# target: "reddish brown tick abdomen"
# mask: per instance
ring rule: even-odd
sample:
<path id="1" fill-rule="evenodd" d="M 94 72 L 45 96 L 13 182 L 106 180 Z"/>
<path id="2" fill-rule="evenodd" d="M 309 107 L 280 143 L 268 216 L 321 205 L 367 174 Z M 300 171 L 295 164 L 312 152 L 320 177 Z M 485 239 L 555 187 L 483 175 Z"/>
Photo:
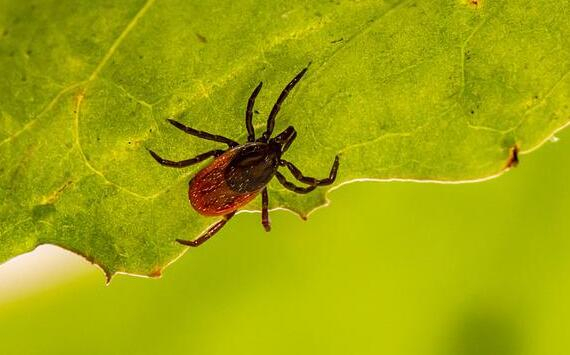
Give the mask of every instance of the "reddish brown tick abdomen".
<path id="1" fill-rule="evenodd" d="M 257 190 L 245 193 L 239 193 L 231 190 L 226 181 L 225 171 L 238 149 L 234 148 L 229 150 L 218 157 L 210 164 L 198 172 L 189 183 L 188 197 L 193 208 L 201 214 L 208 216 L 213 216 L 224 215 L 236 210 L 245 205 L 256 197 L 260 190 Z"/>

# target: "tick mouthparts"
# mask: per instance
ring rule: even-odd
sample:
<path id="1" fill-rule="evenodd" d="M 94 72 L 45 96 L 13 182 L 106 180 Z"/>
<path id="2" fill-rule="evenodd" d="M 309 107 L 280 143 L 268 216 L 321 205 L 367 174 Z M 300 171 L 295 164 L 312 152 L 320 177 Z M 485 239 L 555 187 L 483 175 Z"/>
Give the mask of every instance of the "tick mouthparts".
<path id="1" fill-rule="evenodd" d="M 281 146 L 281 152 L 285 152 L 294 140 L 295 139 L 297 134 L 293 126 L 289 126 L 282 132 L 273 139 L 273 141 Z"/>

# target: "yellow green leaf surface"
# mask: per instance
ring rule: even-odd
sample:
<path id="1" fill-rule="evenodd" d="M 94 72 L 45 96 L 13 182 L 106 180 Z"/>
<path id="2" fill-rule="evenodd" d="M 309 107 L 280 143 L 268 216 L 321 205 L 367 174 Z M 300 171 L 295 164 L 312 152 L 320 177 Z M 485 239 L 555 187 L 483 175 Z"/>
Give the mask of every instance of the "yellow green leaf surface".
<path id="1" fill-rule="evenodd" d="M 172 116 L 191 127 L 245 141 L 244 110 L 251 91 L 262 80 L 265 85 L 258 98 L 254 120 L 258 134 L 262 132 L 267 115 L 284 85 L 302 68 L 310 64 L 308 72 L 286 101 L 277 120 L 276 132 L 292 124 L 299 136 L 285 156 L 309 176 L 325 177 L 336 154 L 342 158 L 336 185 L 305 195 L 295 195 L 273 181 L 270 185 L 270 207 L 290 209 L 303 215 L 326 203 L 326 191 L 348 182 L 363 179 L 463 182 L 494 177 L 513 164 L 513 152 L 527 153 L 535 149 L 570 122 L 570 21 L 570 3 L 550 0 L 497 2 L 460 0 L 446 1 L 165 1 L 24 1 L 0 0 L 0 244 L 0 262 L 49 242 L 76 252 L 99 265 L 109 277 L 118 272 L 156 276 L 185 250 L 174 238 L 193 239 L 216 220 L 198 215 L 188 204 L 187 182 L 202 165 L 180 170 L 161 167 L 147 154 L 147 148 L 176 161 L 222 146 L 183 134 L 164 121 Z M 257 211 L 258 200 L 247 207 Z M 239 223 L 239 215 L 228 224 Z"/>

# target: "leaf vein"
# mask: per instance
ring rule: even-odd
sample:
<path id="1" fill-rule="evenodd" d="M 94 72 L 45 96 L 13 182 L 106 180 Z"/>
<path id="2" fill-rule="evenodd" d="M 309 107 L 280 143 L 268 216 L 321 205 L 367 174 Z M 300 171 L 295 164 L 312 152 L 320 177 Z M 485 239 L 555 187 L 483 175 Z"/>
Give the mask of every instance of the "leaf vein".
<path id="1" fill-rule="evenodd" d="M 329 55 L 323 65 L 320 66 L 317 73 L 324 69 L 327 63 L 330 63 L 330 60 L 343 50 L 346 49 L 350 42 L 362 35 L 368 33 L 374 26 L 378 21 L 393 12 L 407 4 L 411 2 L 411 1 L 403 1 L 399 3 L 392 6 L 385 11 L 378 15 L 374 18 L 370 20 L 353 33 L 350 36 L 347 40 L 343 42 L 343 45 L 339 46 Z"/>
<path id="2" fill-rule="evenodd" d="M 538 103 L 529 108 L 522 114 L 521 118 L 517 124 L 513 128 L 509 130 L 509 132 L 519 128 L 524 122 L 527 119 L 528 115 L 546 103 L 548 98 L 552 95 L 560 84 L 569 76 L 570 72 L 570 67 L 550 88 Z"/>
<path id="3" fill-rule="evenodd" d="M 0 147 L 8 142 L 12 141 L 23 133 L 27 131 L 33 127 L 37 123 L 38 119 L 44 115 L 51 110 L 63 95 L 82 84 L 82 82 L 78 82 L 80 83 L 75 83 L 63 89 L 55 95 L 53 99 L 31 120 L 24 125 L 21 129 L 15 132 L 0 142 Z"/>
<path id="4" fill-rule="evenodd" d="M 109 180 L 104 173 L 95 168 L 87 159 L 81 144 L 79 136 L 79 118 L 81 105 L 85 97 L 86 92 L 86 88 L 79 92 L 76 98 L 76 102 L 75 109 L 72 116 L 73 120 L 73 134 L 74 142 L 87 168 L 100 177 L 108 184 L 113 186 L 120 191 L 135 197 L 143 199 L 148 199 L 148 196 L 144 196 L 121 186 Z M 136 25 L 138 21 L 142 18 L 155 1 L 156 0 L 148 0 L 127 25 L 114 42 L 86 81 L 87 84 L 97 78 L 99 73 L 116 51 L 120 45 Z"/>
<path id="5" fill-rule="evenodd" d="M 99 73 L 113 55 L 117 49 L 126 37 L 136 25 L 138 21 L 142 18 L 155 1 L 156 0 L 148 0 L 128 24 L 111 46 L 88 79 L 88 81 L 93 81 L 97 77 Z"/>
<path id="6" fill-rule="evenodd" d="M 461 73 L 461 85 L 459 95 L 463 94 L 465 88 L 466 78 L 465 66 L 466 56 L 466 47 L 471 40 L 482 28 L 488 21 L 490 17 L 486 17 L 486 18 L 479 22 L 479 23 L 472 31 L 467 37 L 463 43 L 460 48 L 460 53 L 461 63 L 460 67 Z"/>

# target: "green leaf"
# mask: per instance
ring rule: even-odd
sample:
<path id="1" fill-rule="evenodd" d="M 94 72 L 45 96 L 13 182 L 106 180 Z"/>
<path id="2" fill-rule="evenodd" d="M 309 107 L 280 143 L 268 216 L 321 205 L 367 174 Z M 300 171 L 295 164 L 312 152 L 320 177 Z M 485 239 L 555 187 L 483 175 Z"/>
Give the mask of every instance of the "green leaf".
<path id="1" fill-rule="evenodd" d="M 187 182 L 203 165 L 179 170 L 161 167 L 147 154 L 146 147 L 172 160 L 185 159 L 222 145 L 188 136 L 164 122 L 172 116 L 192 127 L 245 141 L 244 111 L 247 99 L 259 81 L 265 82 L 256 104 L 255 126 L 259 135 L 275 99 L 294 75 L 311 62 L 308 73 L 288 97 L 278 117 L 276 131 L 293 124 L 299 136 L 285 156 L 309 176 L 325 177 L 336 154 L 342 156 L 337 185 L 360 179 L 393 179 L 462 182 L 496 176 L 513 164 L 513 154 L 531 152 L 569 122 L 570 60 L 569 2 L 548 0 L 499 2 L 478 0 L 422 1 L 199 1 L 29 1 L 1 0 L 0 11 L 0 262 L 48 242 L 76 252 L 100 266 L 109 278 L 118 272 L 155 276 L 186 250 L 174 238 L 193 239 L 216 220 L 198 215 L 187 203 Z M 290 209 L 304 215 L 326 203 L 327 187 L 306 195 L 295 195 L 274 182 L 270 184 L 270 207 Z M 246 208 L 259 210 L 259 200 Z M 226 226 L 239 222 L 239 215 Z"/>

